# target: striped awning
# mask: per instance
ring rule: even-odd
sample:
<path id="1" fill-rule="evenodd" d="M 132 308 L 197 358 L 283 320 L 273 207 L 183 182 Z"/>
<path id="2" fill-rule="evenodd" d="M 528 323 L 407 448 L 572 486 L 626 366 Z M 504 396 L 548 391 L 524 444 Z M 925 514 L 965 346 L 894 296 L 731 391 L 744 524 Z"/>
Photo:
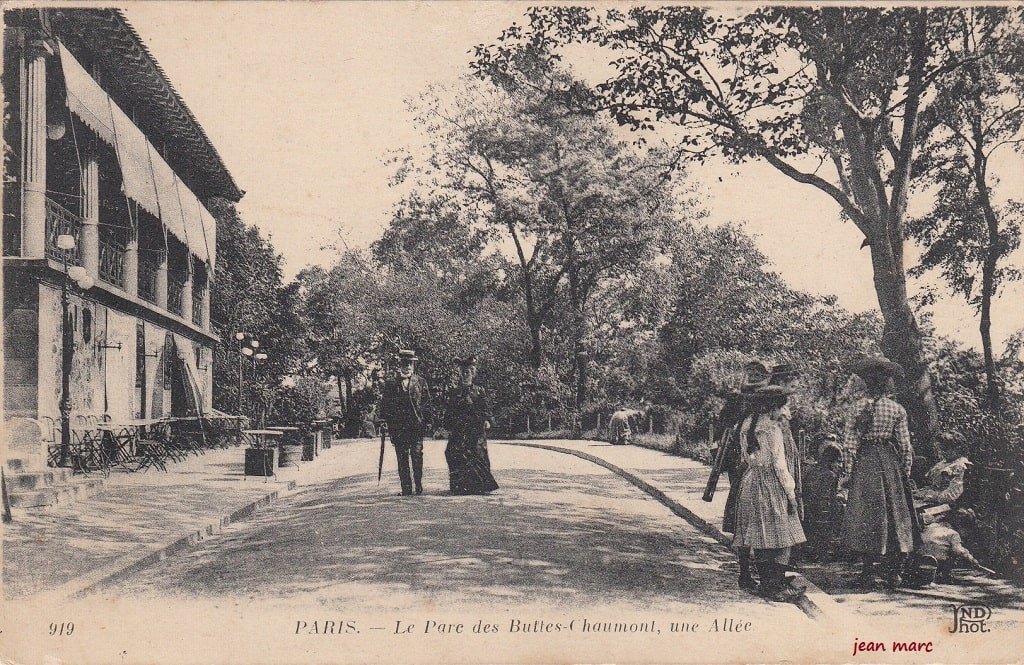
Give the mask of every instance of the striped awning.
<path id="1" fill-rule="evenodd" d="M 198 198 L 181 180 L 143 133 L 89 74 L 63 44 L 59 44 L 60 61 L 64 76 L 69 110 L 115 150 L 120 166 L 126 196 L 162 222 L 167 230 L 185 244 L 193 254 L 213 268 L 215 264 L 216 242 L 216 221 Z"/>

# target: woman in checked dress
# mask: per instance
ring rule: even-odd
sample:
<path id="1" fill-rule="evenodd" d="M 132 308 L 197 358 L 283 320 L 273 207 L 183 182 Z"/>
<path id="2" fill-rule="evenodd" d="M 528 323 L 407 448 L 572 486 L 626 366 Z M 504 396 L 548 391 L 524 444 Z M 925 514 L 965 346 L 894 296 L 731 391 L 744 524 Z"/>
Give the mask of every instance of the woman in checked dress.
<path id="1" fill-rule="evenodd" d="M 797 597 L 801 592 L 788 585 L 785 575 L 792 546 L 804 542 L 805 538 L 797 512 L 796 485 L 787 463 L 784 440 L 780 422 L 780 411 L 786 404 L 789 391 L 777 385 L 758 389 L 752 400 L 752 414 L 742 424 L 741 444 L 747 468 L 740 483 L 734 548 L 753 548 L 755 562 L 761 581 L 760 594 L 773 600 L 784 601 Z"/>
<path id="2" fill-rule="evenodd" d="M 875 567 L 879 559 L 883 559 L 886 581 L 890 587 L 898 587 L 902 582 L 902 570 L 907 556 L 920 542 L 920 527 L 913 504 L 909 479 L 913 457 L 906 410 L 889 396 L 895 389 L 894 380 L 902 374 L 901 366 L 881 358 L 863 360 L 853 369 L 867 384 L 867 396 L 856 403 L 847 418 L 843 446 L 844 475 L 839 496 L 846 497 L 847 506 L 844 518 L 844 540 L 848 548 L 862 557 L 863 568 L 856 584 L 870 587 L 876 583 Z"/>

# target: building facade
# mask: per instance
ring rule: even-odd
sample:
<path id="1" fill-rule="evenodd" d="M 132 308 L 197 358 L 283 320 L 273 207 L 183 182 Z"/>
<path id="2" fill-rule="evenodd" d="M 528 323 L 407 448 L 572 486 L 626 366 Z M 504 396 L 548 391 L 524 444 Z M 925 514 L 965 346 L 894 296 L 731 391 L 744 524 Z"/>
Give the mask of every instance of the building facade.
<path id="1" fill-rule="evenodd" d="M 242 195 L 207 136 L 128 22 L 117 9 L 16 9 L 5 12 L 3 85 L 5 98 L 3 220 L 4 416 L 38 419 L 47 433 L 59 428 L 62 385 L 68 385 L 72 416 L 106 418 L 116 422 L 202 413 L 212 407 L 212 352 L 217 341 L 210 324 L 210 294 L 216 267 L 216 222 L 206 207 L 216 196 L 236 203 Z M 58 247 L 61 235 L 75 238 L 72 250 Z M 63 334 L 65 287 L 69 335 Z M 91 278 L 74 283 L 65 270 Z"/>

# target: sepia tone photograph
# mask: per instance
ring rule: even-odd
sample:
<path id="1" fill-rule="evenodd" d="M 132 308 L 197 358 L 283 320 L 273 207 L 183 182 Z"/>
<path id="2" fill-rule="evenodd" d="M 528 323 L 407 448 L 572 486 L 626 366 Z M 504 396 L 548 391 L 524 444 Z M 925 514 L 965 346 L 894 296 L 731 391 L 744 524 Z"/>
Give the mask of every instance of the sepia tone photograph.
<path id="1" fill-rule="evenodd" d="M 1018 3 L 311 2 L 0 2 L 3 13 L 2 585 L 0 660 L 4 663 L 1013 663 L 1024 651 L 1024 11 Z"/>

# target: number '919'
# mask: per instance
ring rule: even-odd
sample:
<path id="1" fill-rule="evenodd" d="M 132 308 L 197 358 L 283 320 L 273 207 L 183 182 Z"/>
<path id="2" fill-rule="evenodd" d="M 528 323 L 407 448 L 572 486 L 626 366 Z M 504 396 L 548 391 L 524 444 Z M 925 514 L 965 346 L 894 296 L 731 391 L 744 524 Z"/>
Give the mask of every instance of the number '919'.
<path id="1" fill-rule="evenodd" d="M 74 622 L 64 622 L 60 623 L 49 623 L 49 636 L 68 636 L 73 634 L 75 627 Z"/>

